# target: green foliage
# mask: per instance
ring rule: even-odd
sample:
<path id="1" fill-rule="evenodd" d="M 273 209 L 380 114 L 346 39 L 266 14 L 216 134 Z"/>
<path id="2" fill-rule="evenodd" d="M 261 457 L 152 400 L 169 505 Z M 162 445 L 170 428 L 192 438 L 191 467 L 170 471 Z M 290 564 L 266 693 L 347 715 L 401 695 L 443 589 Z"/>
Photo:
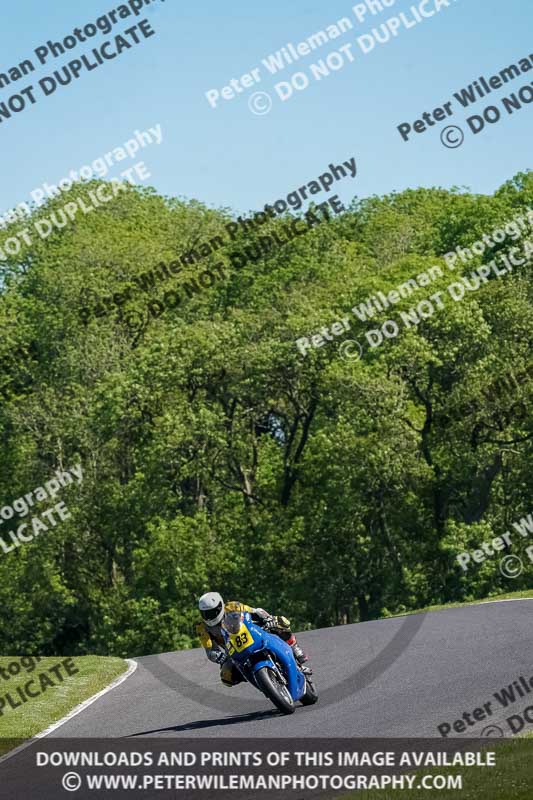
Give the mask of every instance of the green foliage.
<path id="1" fill-rule="evenodd" d="M 236 268 L 230 259 L 257 250 L 260 237 L 282 231 L 284 220 L 269 220 L 260 230 L 228 239 L 228 212 L 159 197 L 153 191 L 128 189 L 108 203 L 21 250 L 1 266 L 0 493 L 2 506 L 39 485 L 58 468 L 82 462 L 84 484 L 63 491 L 71 518 L 38 539 L 0 557 L 0 648 L 12 652 L 137 655 L 193 645 L 196 597 L 209 588 L 292 617 L 297 628 L 353 622 L 433 604 L 474 598 L 510 588 L 494 558 L 463 573 L 455 555 L 506 531 L 516 519 L 533 511 L 531 384 L 496 393 L 493 389 L 503 372 L 524 373 L 531 359 L 532 283 L 530 263 L 486 285 L 354 362 L 341 358 L 336 341 L 301 357 L 294 341 L 348 314 L 351 307 L 377 291 L 387 292 L 432 266 L 457 246 L 465 247 L 533 204 L 533 173 L 523 173 L 488 198 L 457 190 L 421 189 L 355 202 L 347 213 Z M 225 246 L 152 289 L 137 290 L 124 305 L 83 321 L 87 297 L 108 297 L 135 286 L 135 278 L 220 235 Z M 222 261 L 228 276 L 156 316 L 147 313 L 147 304 Z M 494 256 L 489 250 L 414 295 L 353 331 L 357 338 L 399 310 L 406 310 Z M 43 218 L 96 186 L 78 185 L 33 214 Z M 531 569 L 513 583 L 513 590 L 531 586 Z M 142 322 L 133 330 L 125 322 L 134 312 Z M 529 412 L 519 415 L 514 404 L 519 397 Z M 18 228 L 0 232 L 0 246 Z M 4 520 L 0 536 L 15 527 Z"/>

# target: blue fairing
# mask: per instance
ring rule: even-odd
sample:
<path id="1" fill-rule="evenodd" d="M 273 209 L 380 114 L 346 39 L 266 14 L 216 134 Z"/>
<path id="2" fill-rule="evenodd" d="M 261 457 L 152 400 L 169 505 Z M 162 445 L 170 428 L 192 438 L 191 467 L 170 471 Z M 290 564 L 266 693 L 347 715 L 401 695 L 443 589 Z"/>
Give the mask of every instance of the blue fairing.
<path id="1" fill-rule="evenodd" d="M 282 639 L 275 635 L 264 631 L 262 631 L 263 636 L 266 641 L 266 646 L 269 651 L 276 655 L 278 661 L 282 666 L 289 691 L 295 701 L 299 700 L 305 691 L 305 679 L 302 673 L 297 667 L 292 650 Z"/>
<path id="2" fill-rule="evenodd" d="M 291 648 L 279 637 L 264 630 L 252 622 L 251 615 L 247 612 L 245 616 L 245 623 L 254 640 L 252 645 L 241 652 L 234 652 L 231 656 L 234 661 L 248 680 L 259 670 L 265 667 L 275 668 L 272 655 L 280 666 L 287 681 L 287 687 L 294 701 L 298 701 L 305 692 L 305 677 L 298 668 Z"/>

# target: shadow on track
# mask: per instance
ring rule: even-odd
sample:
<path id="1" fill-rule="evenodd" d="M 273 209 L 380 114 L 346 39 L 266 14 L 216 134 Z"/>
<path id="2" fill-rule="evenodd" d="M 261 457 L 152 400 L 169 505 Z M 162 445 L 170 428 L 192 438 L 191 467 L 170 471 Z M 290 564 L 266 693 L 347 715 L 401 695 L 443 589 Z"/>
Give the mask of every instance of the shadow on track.
<path id="1" fill-rule="evenodd" d="M 165 728 L 145 731 L 129 735 L 132 738 L 138 736 L 143 736 L 156 733 L 177 732 L 229 725 L 258 721 L 259 720 L 276 716 L 280 716 L 280 712 L 275 709 L 266 711 L 257 712 L 225 718 L 205 720 L 201 720 L 181 725 L 172 726 Z"/>
<path id="2" fill-rule="evenodd" d="M 367 662 L 356 666 L 347 677 L 320 692 L 320 707 L 340 703 L 374 683 L 405 653 L 422 626 L 428 612 L 422 612 L 389 619 L 379 620 L 380 623 L 390 628 L 393 634 L 380 651 Z M 240 712 L 245 720 L 248 714 L 252 714 L 252 700 L 226 695 L 227 689 L 211 689 L 196 683 L 166 663 L 160 654 L 139 658 L 139 666 L 169 688 L 211 710 L 225 713 Z M 353 635 L 356 625 L 351 625 L 349 634 Z M 378 621 L 372 621 L 363 624 L 374 624 Z"/>

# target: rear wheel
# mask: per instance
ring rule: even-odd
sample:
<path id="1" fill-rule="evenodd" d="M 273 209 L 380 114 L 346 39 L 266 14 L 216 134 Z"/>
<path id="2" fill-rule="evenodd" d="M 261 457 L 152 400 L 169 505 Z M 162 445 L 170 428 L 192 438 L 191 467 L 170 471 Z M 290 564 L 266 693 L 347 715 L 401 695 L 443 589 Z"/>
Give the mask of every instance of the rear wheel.
<path id="1" fill-rule="evenodd" d="M 304 705 L 310 705 L 315 704 L 318 700 L 318 693 L 315 685 L 313 681 L 306 675 L 306 690 L 305 694 L 301 697 L 300 702 Z"/>
<path id="2" fill-rule="evenodd" d="M 255 679 L 260 689 L 273 703 L 283 714 L 292 714 L 295 710 L 294 702 L 286 686 L 276 674 L 269 667 L 264 667 L 255 674 Z"/>

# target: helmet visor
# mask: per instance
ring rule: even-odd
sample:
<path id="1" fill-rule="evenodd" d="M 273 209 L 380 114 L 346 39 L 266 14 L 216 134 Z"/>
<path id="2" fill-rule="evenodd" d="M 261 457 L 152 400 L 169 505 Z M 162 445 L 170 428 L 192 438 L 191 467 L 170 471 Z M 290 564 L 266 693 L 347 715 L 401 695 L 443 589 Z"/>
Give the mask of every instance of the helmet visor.
<path id="1" fill-rule="evenodd" d="M 229 612 L 231 613 L 226 613 L 223 624 L 223 627 L 231 634 L 237 634 L 240 629 L 244 619 L 244 614 L 241 612 Z"/>
<path id="2" fill-rule="evenodd" d="M 217 606 L 212 609 L 202 609 L 201 614 L 203 618 L 206 623 L 211 623 L 218 618 L 221 613 L 224 605 L 220 602 Z"/>

